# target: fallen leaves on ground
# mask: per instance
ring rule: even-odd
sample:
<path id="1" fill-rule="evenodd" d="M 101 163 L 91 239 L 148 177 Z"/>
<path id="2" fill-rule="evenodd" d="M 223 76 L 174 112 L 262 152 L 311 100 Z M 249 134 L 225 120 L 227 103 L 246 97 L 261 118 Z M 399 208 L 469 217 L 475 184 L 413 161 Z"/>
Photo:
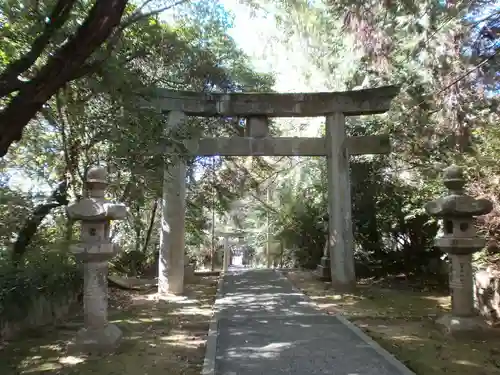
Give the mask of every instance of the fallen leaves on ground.
<path id="1" fill-rule="evenodd" d="M 336 293 L 329 283 L 321 281 L 310 271 L 293 271 L 286 274 L 292 283 L 310 297 L 318 307 L 330 314 L 342 314 L 362 329 L 382 346 L 394 355 L 418 375 L 437 375 L 448 374 L 463 375 L 500 375 L 500 337 L 477 340 L 464 338 L 458 339 L 443 334 L 435 324 L 435 318 L 450 309 L 450 300 L 448 296 L 434 292 L 424 291 L 420 292 L 406 288 L 389 289 L 368 283 L 358 285 L 357 290 L 352 293 Z"/>
<path id="2" fill-rule="evenodd" d="M 109 320 L 122 329 L 124 336 L 122 344 L 116 353 L 103 356 L 83 356 L 71 355 L 66 348 L 82 324 L 79 318 L 54 327 L 41 330 L 32 335 L 10 342 L 0 353 L 0 374 L 5 375 L 35 374 L 52 375 L 81 375 L 85 374 L 106 375 L 134 375 L 138 374 L 151 375 L 177 374 L 182 375 L 198 375 L 201 371 L 204 355 L 204 347 L 216 291 L 217 277 L 201 277 L 194 283 L 186 285 L 186 294 L 182 297 L 159 298 L 154 292 L 147 292 L 110 289 L 109 303 L 110 307 Z"/>

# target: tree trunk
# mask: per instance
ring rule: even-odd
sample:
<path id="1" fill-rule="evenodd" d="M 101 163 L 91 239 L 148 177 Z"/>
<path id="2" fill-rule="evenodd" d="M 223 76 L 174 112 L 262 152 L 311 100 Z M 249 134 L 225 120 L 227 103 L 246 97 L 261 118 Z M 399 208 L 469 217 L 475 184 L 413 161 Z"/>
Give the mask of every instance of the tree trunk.
<path id="1" fill-rule="evenodd" d="M 73 238 L 73 231 L 74 221 L 70 219 L 68 215 L 66 215 L 67 217 L 67 219 L 65 227 L 64 237 L 66 250 L 69 250 L 69 247 Z"/>
<path id="2" fill-rule="evenodd" d="M 119 24 L 128 0 L 108 0 L 106 1 L 96 1 L 83 24 L 79 28 L 73 37 L 49 58 L 47 62 L 33 79 L 21 85 L 17 94 L 0 114 L 0 157 L 4 156 L 12 143 L 21 139 L 23 130 L 31 119 L 35 117 L 45 103 L 61 88 L 68 82 L 78 77 L 87 60 L 106 40 Z"/>
<path id="3" fill-rule="evenodd" d="M 64 181 L 58 184 L 51 197 L 51 201 L 36 206 L 34 210 L 24 225 L 19 232 L 15 243 L 12 250 L 12 262 L 16 265 L 20 264 L 26 252 L 28 247 L 42 222 L 49 213 L 55 208 L 66 205 L 68 204 L 67 195 L 67 182 Z"/>
<path id="4" fill-rule="evenodd" d="M 150 240 L 152 232 L 154 226 L 154 222 L 156 215 L 158 204 L 158 200 L 155 200 L 153 204 L 152 212 L 150 221 L 143 246 L 142 253 L 146 253 Z"/>

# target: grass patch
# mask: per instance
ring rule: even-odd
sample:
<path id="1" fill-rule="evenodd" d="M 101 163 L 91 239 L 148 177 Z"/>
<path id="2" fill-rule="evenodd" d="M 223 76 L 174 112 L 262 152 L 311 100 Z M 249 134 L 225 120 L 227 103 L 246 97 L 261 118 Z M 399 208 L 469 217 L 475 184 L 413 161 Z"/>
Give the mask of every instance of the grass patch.
<path id="1" fill-rule="evenodd" d="M 70 356 L 67 351 L 67 346 L 82 325 L 80 318 L 63 325 L 31 332 L 21 339 L 4 344 L 0 349 L 0 374 L 5 375 L 35 374 L 52 375 L 86 374 L 107 375 L 135 375 L 139 374 L 156 375 L 174 374 L 197 375 L 201 372 L 204 355 L 204 347 L 216 291 L 217 277 L 199 277 L 195 283 L 186 285 L 185 297 L 160 299 L 152 292 L 128 291 L 111 289 L 109 320 L 119 326 L 125 335 L 122 344 L 116 353 L 108 356 Z"/>
<path id="2" fill-rule="evenodd" d="M 390 289 L 370 284 L 360 284 L 353 294 L 336 294 L 329 283 L 322 282 L 309 271 L 294 271 L 287 273 L 287 277 L 322 309 L 330 313 L 341 313 L 362 329 L 382 346 L 394 355 L 418 375 L 440 375 L 446 373 L 458 375 L 500 375 L 500 338 L 481 340 L 457 339 L 443 334 L 434 323 L 436 317 L 448 311 L 450 307 L 450 298 L 442 293 L 425 291 Z"/>

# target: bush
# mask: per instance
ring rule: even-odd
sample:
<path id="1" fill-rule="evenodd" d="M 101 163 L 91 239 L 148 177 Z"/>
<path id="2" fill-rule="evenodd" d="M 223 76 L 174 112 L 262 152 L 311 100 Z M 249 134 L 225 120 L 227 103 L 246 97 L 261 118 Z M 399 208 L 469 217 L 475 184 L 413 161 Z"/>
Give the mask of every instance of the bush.
<path id="1" fill-rule="evenodd" d="M 64 300 L 70 295 L 79 294 L 83 288 L 83 279 L 81 270 L 68 253 L 53 252 L 29 255 L 23 265 L 15 267 L 6 259 L 0 259 L 0 321 L 21 322 L 27 318 L 33 305 L 39 298 L 43 297 L 54 301 Z"/>

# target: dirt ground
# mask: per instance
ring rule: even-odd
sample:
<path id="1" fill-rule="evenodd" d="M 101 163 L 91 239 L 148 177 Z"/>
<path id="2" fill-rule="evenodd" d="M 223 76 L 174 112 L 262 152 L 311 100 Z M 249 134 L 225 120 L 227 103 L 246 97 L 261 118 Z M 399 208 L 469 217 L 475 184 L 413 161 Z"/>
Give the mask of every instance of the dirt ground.
<path id="1" fill-rule="evenodd" d="M 169 375 L 199 375 L 201 371 L 204 355 L 206 337 L 215 297 L 217 277 L 199 277 L 191 284 L 187 284 L 185 296 L 159 299 L 154 292 L 127 291 L 110 289 L 110 320 L 121 328 L 124 334 L 123 342 L 116 354 L 105 356 L 75 356 L 68 353 L 68 345 L 82 325 L 81 318 L 55 327 L 42 329 L 28 333 L 21 339 L 4 344 L 0 349 L 0 375 L 36 374 L 51 375 L 82 375 L 86 374 L 103 375 Z"/>
<path id="2" fill-rule="evenodd" d="M 440 375 L 444 374 L 465 375 L 500 375 L 500 336 L 481 340 L 464 338 L 458 339 L 443 335 L 434 322 L 437 316 L 449 310 L 450 298 L 442 293 L 426 291 L 416 291 L 400 286 L 388 288 L 370 283 L 359 284 L 356 292 L 349 294 L 336 294 L 329 284 L 321 281 L 308 271 L 287 272 L 287 277 L 322 309 L 330 313 L 340 313 L 357 325 L 405 364 L 418 375 Z"/>

